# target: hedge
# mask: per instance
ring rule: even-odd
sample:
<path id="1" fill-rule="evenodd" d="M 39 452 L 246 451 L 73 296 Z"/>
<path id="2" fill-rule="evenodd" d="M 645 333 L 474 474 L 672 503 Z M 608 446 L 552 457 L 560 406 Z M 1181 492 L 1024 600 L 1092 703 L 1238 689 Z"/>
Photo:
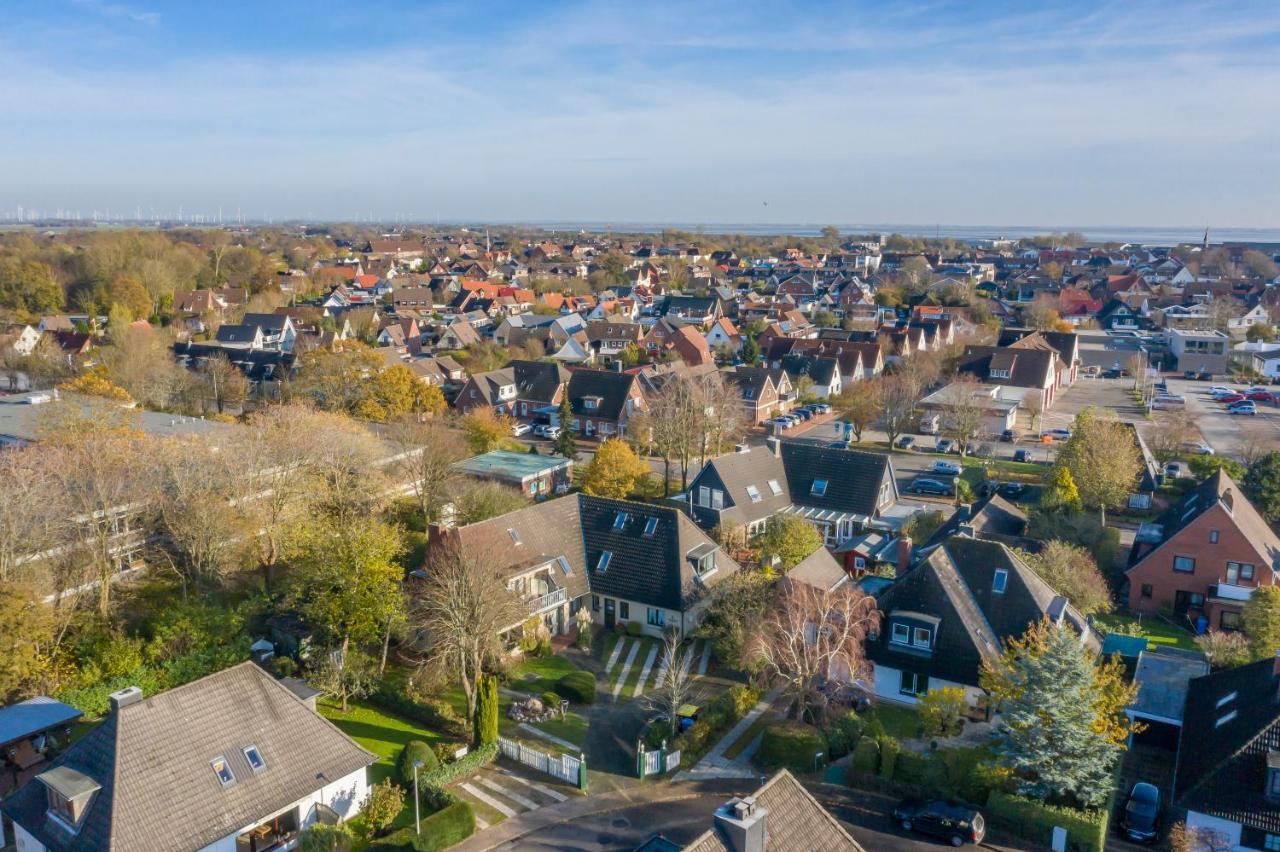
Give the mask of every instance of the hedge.
<path id="1" fill-rule="evenodd" d="M 393 683 L 392 677 L 380 682 L 377 688 L 365 700 L 381 709 L 389 711 L 421 724 L 428 729 L 438 731 L 453 739 L 460 739 L 468 733 L 467 727 L 448 704 L 438 700 L 420 701 L 409 697 L 403 690 L 403 684 Z"/>
<path id="2" fill-rule="evenodd" d="M 596 681 L 594 675 L 587 671 L 580 670 L 566 674 L 555 683 L 555 692 L 572 702 L 580 704 L 592 704 L 596 699 Z"/>
<path id="3" fill-rule="evenodd" d="M 714 743 L 746 714 L 737 712 L 743 707 L 753 707 L 759 700 L 762 693 L 757 689 L 742 687 L 729 690 L 719 695 L 706 706 L 699 715 L 699 719 L 673 742 L 670 748 L 682 751 L 682 764 L 687 766 L 696 763 Z"/>
<path id="4" fill-rule="evenodd" d="M 456 780 L 475 771 L 496 759 L 498 752 L 498 743 L 491 743 L 472 750 L 465 756 L 455 761 L 441 765 L 436 771 L 419 775 L 419 781 L 420 785 L 439 787 L 444 787 Z"/>
<path id="5" fill-rule="evenodd" d="M 863 736 L 859 741 L 854 751 L 851 766 L 856 771 L 868 774 L 874 774 L 877 769 L 879 758 L 879 747 L 876 740 Z"/>
<path id="6" fill-rule="evenodd" d="M 984 812 L 991 825 L 1029 841 L 1047 846 L 1051 843 L 1053 827 L 1058 826 L 1066 829 L 1068 836 L 1068 849 L 1080 852 L 1103 852 L 1107 835 L 1108 817 L 1104 810 L 1083 811 L 1071 808 L 1050 805 L 1034 800 L 996 791 L 990 795 Z"/>
<path id="7" fill-rule="evenodd" d="M 815 767 L 815 755 L 826 750 L 826 743 L 821 733 L 816 729 L 798 722 L 771 726 L 764 730 L 759 749 L 756 754 L 756 760 L 765 768 L 785 768 L 802 772 L 814 771 Z"/>
<path id="8" fill-rule="evenodd" d="M 901 750 L 901 744 L 891 736 L 883 736 L 878 741 L 880 752 L 880 761 L 879 774 L 886 778 L 893 778 L 896 768 L 896 762 Z"/>
<path id="9" fill-rule="evenodd" d="M 626 633 L 630 636 L 635 637 L 639 637 L 645 634 L 645 627 L 641 623 L 633 621 L 628 621 L 626 624 Z"/>
<path id="10" fill-rule="evenodd" d="M 829 756 L 833 761 L 843 757 L 852 751 L 862 735 L 864 724 L 861 718 L 855 713 L 851 711 L 831 722 L 824 731 L 827 743 Z"/>
<path id="11" fill-rule="evenodd" d="M 367 849 L 385 852 L 438 852 L 460 842 L 473 834 L 476 828 L 475 815 L 471 805 L 464 800 L 458 800 L 435 813 L 421 819 L 421 833 L 417 833 L 414 826 L 409 826 L 370 843 Z"/>
<path id="12" fill-rule="evenodd" d="M 440 770 L 440 763 L 433 749 L 425 742 L 421 740 L 409 740 L 401 750 L 396 760 L 396 774 L 403 787 L 412 788 L 414 781 L 414 762 L 422 763 L 418 772 L 419 779 Z"/>

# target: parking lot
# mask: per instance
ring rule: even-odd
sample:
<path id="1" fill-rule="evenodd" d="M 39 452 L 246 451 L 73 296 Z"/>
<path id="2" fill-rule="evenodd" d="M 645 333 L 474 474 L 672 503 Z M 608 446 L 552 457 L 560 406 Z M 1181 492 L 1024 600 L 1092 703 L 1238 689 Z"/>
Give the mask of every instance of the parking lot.
<path id="1" fill-rule="evenodd" d="M 1273 404 L 1261 402 L 1256 403 L 1257 414 L 1250 416 L 1231 415 L 1226 412 L 1226 408 L 1209 397 L 1208 390 L 1211 386 L 1220 384 L 1228 387 L 1244 389 L 1244 383 L 1220 381 L 1213 382 L 1191 381 L 1181 378 L 1168 378 L 1169 393 L 1185 397 L 1188 412 L 1205 441 L 1218 453 L 1238 458 L 1249 455 L 1254 449 L 1275 447 L 1280 438 L 1280 408 Z"/>

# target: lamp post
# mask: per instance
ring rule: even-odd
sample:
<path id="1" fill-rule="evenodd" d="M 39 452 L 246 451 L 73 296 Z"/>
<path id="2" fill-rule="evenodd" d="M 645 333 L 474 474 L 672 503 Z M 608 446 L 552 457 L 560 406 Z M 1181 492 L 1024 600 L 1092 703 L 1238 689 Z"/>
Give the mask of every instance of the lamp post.
<path id="1" fill-rule="evenodd" d="M 420 812 L 418 782 L 418 771 L 422 763 L 421 759 L 413 761 L 414 777 L 415 834 L 420 834 Z"/>
<path id="2" fill-rule="evenodd" d="M 820 760 L 821 760 L 825 753 L 819 750 L 814 757 L 815 767 L 814 771 L 817 772 L 818 768 L 818 764 Z"/>

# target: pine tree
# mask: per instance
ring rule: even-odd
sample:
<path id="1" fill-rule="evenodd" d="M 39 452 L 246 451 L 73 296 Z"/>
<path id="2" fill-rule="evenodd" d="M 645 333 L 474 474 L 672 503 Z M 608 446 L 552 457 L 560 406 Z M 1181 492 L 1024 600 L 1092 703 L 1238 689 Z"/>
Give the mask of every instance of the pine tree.
<path id="1" fill-rule="evenodd" d="M 499 726 L 497 680 L 493 675 L 484 675 L 478 693 L 473 725 L 474 745 L 478 747 L 497 742 Z"/>
<path id="2" fill-rule="evenodd" d="M 1254 590 L 1242 611 L 1243 626 L 1249 639 L 1251 654 L 1254 660 L 1264 659 L 1275 655 L 1280 646 L 1280 586 L 1260 586 Z"/>
<path id="3" fill-rule="evenodd" d="M 558 414 L 560 432 L 557 437 L 555 443 L 556 452 L 566 458 L 576 461 L 578 457 L 576 443 L 571 426 L 573 417 L 571 404 L 566 390 L 560 404 Z"/>
<path id="4" fill-rule="evenodd" d="M 1044 621 L 1029 628 L 1024 638 L 1010 640 L 997 664 L 983 664 L 982 685 L 1000 703 L 1001 727 L 998 735 L 997 760 L 1011 771 L 1020 793 L 1038 799 L 1071 797 L 1089 808 L 1103 805 L 1112 786 L 1112 772 L 1132 728 L 1123 709 L 1136 698 L 1136 688 L 1124 683 L 1118 662 L 1099 664 L 1071 629 Z"/>

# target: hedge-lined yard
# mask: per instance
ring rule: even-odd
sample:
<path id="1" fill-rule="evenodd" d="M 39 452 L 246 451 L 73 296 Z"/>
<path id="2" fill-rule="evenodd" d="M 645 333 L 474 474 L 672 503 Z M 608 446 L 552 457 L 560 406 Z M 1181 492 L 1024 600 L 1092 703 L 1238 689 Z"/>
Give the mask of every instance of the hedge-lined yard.
<path id="1" fill-rule="evenodd" d="M 430 743 L 446 739 L 441 734 L 427 729 L 409 719 L 382 709 L 364 700 L 351 700 L 346 714 L 341 711 L 338 704 L 323 698 L 317 705 L 321 714 L 363 747 L 378 756 L 378 761 L 370 767 L 369 779 L 371 786 L 394 774 L 395 761 L 403 747 L 411 740 L 419 740 Z"/>

